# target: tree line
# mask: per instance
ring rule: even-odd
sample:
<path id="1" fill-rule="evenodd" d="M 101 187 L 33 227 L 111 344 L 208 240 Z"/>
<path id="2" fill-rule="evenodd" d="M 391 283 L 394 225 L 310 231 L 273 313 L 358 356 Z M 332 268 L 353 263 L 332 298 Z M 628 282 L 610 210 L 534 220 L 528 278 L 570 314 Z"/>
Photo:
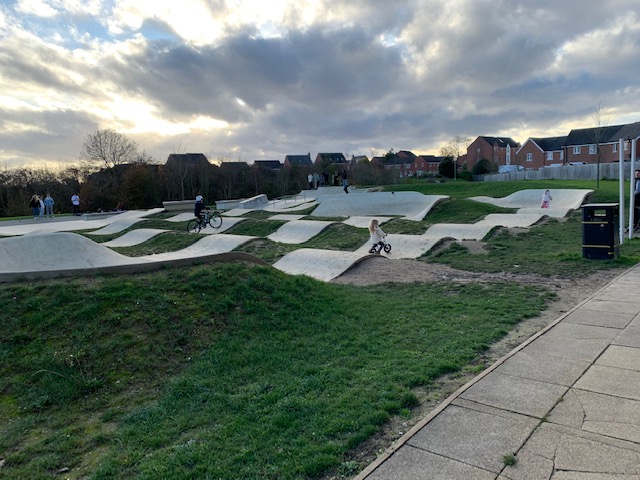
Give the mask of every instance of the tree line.
<path id="1" fill-rule="evenodd" d="M 307 176 L 309 172 L 326 173 L 330 176 L 346 169 L 351 185 L 376 185 L 394 183 L 397 179 L 396 173 L 373 165 L 367 160 L 340 166 L 329 162 L 311 166 L 291 166 L 272 169 L 257 165 L 218 159 L 219 165 L 210 163 L 195 165 L 175 163 L 171 165 L 158 164 L 127 137 L 110 130 L 100 130 L 87 136 L 82 146 L 79 165 L 60 169 L 24 167 L 0 171 L 0 216 L 20 216 L 29 214 L 29 199 L 34 193 L 44 197 L 48 192 L 55 200 L 54 213 L 68 213 L 72 211 L 71 196 L 77 192 L 81 200 L 81 210 L 85 212 L 107 211 L 115 209 L 119 204 L 128 209 L 144 209 L 162 206 L 162 201 L 193 199 L 200 192 L 211 205 L 217 200 L 247 198 L 263 193 L 272 199 L 295 194 L 308 187 Z"/>

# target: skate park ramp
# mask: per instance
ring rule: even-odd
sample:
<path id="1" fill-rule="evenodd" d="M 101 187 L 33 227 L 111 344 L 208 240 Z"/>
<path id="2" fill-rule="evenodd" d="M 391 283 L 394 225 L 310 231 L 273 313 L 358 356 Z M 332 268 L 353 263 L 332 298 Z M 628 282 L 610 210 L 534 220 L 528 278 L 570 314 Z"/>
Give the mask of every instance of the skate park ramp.
<path id="1" fill-rule="evenodd" d="M 120 237 L 110 241 L 101 243 L 101 245 L 109 247 L 126 247 L 138 245 L 145 242 L 154 237 L 169 230 L 161 229 L 142 229 L 136 229 L 126 233 Z"/>
<path id="2" fill-rule="evenodd" d="M 237 235 L 220 234 L 207 236 L 203 238 L 194 244 L 181 250 L 139 257 L 152 262 L 185 259 L 227 253 L 257 237 Z"/>
<path id="3" fill-rule="evenodd" d="M 368 228 L 369 225 L 372 219 L 375 218 L 378 220 L 380 225 L 387 222 L 392 219 L 392 217 L 372 216 L 352 216 L 343 221 L 345 224 L 359 228 Z"/>
<path id="4" fill-rule="evenodd" d="M 351 194 L 327 195 L 322 197 L 317 208 L 310 214 L 319 217 L 375 216 L 379 215 L 392 216 L 400 216 L 407 220 L 421 221 L 437 203 L 449 198 L 448 196 L 438 195 L 424 195 L 418 192 L 360 192 Z"/>
<path id="5" fill-rule="evenodd" d="M 288 274 L 295 275 L 305 275 L 321 281 L 329 281 L 338 276 L 370 255 L 366 253 L 349 252 L 317 249 L 299 249 L 289 253 L 276 262 L 273 267 Z"/>
<path id="6" fill-rule="evenodd" d="M 425 235 L 388 234 L 386 238 L 388 244 L 392 246 L 391 252 L 387 253 L 381 252 L 382 255 L 390 259 L 413 259 L 418 258 L 445 240 L 450 238 L 432 237 Z M 368 241 L 354 252 L 363 255 L 368 254 L 372 244 Z M 353 266 L 349 265 L 347 269 Z"/>
<path id="7" fill-rule="evenodd" d="M 517 213 L 529 214 L 538 212 L 548 216 L 557 218 L 566 216 L 569 211 L 579 209 L 589 195 L 593 193 L 593 190 L 581 189 L 549 189 L 552 197 L 550 208 L 544 209 L 541 208 L 541 200 L 545 189 L 525 189 L 514 193 L 506 197 L 498 198 L 483 196 L 469 197 L 470 200 L 486 203 L 505 208 L 509 208 L 518 209 Z"/>
<path id="8" fill-rule="evenodd" d="M 336 222 L 326 221 L 302 220 L 293 220 L 295 221 L 290 221 L 283 225 L 275 232 L 267 236 L 267 238 L 275 242 L 289 244 L 300 244 L 309 240 L 333 223 Z"/>
<path id="9" fill-rule="evenodd" d="M 459 241 L 466 240 L 474 240 L 478 241 L 484 239 L 491 230 L 497 226 L 493 224 L 446 224 L 442 223 L 431 226 L 424 235 L 433 238 L 452 238 Z"/>

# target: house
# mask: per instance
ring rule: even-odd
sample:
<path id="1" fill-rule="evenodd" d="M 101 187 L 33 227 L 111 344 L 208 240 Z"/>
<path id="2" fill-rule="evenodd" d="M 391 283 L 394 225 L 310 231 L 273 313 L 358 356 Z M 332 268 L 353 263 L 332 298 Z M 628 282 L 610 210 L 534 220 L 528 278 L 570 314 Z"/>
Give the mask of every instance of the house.
<path id="1" fill-rule="evenodd" d="M 351 165 L 355 165 L 361 163 L 368 162 L 369 160 L 369 158 L 365 155 L 360 155 L 356 156 L 352 155 L 350 162 Z"/>
<path id="2" fill-rule="evenodd" d="M 515 161 L 515 153 L 521 145 L 510 137 L 501 137 L 479 136 L 467 147 L 466 161 L 468 170 L 472 170 L 475 165 L 482 159 L 488 160 L 497 165 L 509 165 Z"/>
<path id="3" fill-rule="evenodd" d="M 384 157 L 383 168 L 386 170 L 392 170 L 396 172 L 400 178 L 411 176 L 411 168 L 416 157 L 416 155 L 408 151 L 400 151 L 396 153 L 389 153 Z"/>
<path id="4" fill-rule="evenodd" d="M 431 174 L 439 172 L 440 163 L 444 157 L 440 156 L 428 155 L 417 155 L 410 168 L 411 176 L 422 176 L 426 174 Z"/>
<path id="5" fill-rule="evenodd" d="M 278 171 L 281 169 L 282 165 L 279 160 L 255 160 L 253 164 L 254 166 L 258 168 L 267 170 Z"/>
<path id="6" fill-rule="evenodd" d="M 516 164 L 529 168 L 537 169 L 546 166 L 564 163 L 564 147 L 567 137 L 565 136 L 549 137 L 545 138 L 531 137 L 525 141 L 523 145 L 516 151 Z"/>
<path id="7" fill-rule="evenodd" d="M 211 165 L 207 158 L 204 154 L 200 153 L 186 153 L 182 154 L 170 154 L 165 164 L 169 169 L 179 167 L 210 167 Z"/>
<path id="8" fill-rule="evenodd" d="M 326 170 L 329 165 L 335 165 L 339 169 L 344 169 L 347 165 L 347 161 L 342 153 L 318 153 L 315 160 L 314 165 L 319 166 Z"/>
<path id="9" fill-rule="evenodd" d="M 310 153 L 304 155 L 289 155 L 285 156 L 284 165 L 286 167 L 291 167 L 295 166 L 302 167 L 312 167 L 313 165 L 311 160 Z"/>

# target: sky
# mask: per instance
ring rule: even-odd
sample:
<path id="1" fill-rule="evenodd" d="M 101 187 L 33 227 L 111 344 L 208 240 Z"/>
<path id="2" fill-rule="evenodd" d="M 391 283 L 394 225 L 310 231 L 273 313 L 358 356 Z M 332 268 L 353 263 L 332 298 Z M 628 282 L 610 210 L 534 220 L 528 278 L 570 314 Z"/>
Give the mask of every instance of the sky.
<path id="1" fill-rule="evenodd" d="M 453 137 L 506 136 L 522 143 L 528 138 L 567 135 L 572 128 L 596 127 L 596 111 L 602 124 L 615 125 L 640 121 L 640 0 L 243 0 L 0 0 L 0 168 L 77 165 L 85 137 L 99 129 L 112 129 L 132 139 L 160 164 L 172 153 L 204 153 L 212 162 L 227 161 L 281 160 L 288 154 L 335 152 L 372 157 L 391 150 L 410 150 L 417 154 L 437 154 Z"/>

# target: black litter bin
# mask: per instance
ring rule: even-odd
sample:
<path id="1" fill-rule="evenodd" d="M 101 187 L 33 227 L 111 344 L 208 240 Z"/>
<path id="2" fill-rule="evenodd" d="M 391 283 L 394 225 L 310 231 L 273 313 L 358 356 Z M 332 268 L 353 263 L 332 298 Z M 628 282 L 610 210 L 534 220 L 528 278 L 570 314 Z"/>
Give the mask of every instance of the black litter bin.
<path id="1" fill-rule="evenodd" d="M 614 259 L 619 257 L 619 228 L 618 219 L 619 203 L 603 203 L 601 204 L 586 204 L 582 206 L 582 246 L 583 258 L 590 259 Z"/>

